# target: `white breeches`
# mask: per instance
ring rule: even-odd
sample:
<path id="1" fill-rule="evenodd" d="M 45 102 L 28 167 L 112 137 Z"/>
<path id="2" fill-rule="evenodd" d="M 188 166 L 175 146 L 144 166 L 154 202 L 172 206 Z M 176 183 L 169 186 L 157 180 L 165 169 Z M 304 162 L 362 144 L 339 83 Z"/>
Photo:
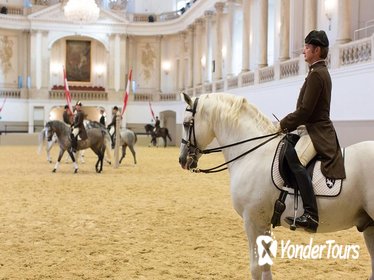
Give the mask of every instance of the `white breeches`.
<path id="1" fill-rule="evenodd" d="M 77 137 L 77 136 L 79 133 L 79 128 L 74 128 L 72 132 L 72 134 L 75 136 L 73 137 Z"/>
<path id="2" fill-rule="evenodd" d="M 297 132 L 300 137 L 295 147 L 296 152 L 300 161 L 303 166 L 307 165 L 311 159 L 317 155 L 317 153 L 305 126 L 300 126 L 297 128 Z"/>

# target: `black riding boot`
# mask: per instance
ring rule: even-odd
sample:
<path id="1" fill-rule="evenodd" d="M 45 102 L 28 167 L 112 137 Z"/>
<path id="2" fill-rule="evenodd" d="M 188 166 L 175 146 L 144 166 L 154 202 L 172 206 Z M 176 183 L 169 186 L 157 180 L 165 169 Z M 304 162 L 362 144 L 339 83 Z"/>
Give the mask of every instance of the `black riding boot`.
<path id="1" fill-rule="evenodd" d="M 78 141 L 77 137 L 75 137 L 72 133 L 71 136 L 71 151 L 74 153 L 76 153 L 78 146 Z"/>
<path id="2" fill-rule="evenodd" d="M 295 222 L 297 227 L 301 227 L 310 232 L 316 232 L 318 225 L 319 218 L 318 217 L 318 212 L 316 199 L 310 177 L 306 169 L 300 162 L 297 156 L 296 152 L 292 153 L 289 153 L 286 155 L 287 161 L 296 181 L 303 202 L 304 210 L 304 214 L 301 216 L 296 218 Z M 293 217 L 286 217 L 285 221 L 289 224 L 293 224 Z"/>

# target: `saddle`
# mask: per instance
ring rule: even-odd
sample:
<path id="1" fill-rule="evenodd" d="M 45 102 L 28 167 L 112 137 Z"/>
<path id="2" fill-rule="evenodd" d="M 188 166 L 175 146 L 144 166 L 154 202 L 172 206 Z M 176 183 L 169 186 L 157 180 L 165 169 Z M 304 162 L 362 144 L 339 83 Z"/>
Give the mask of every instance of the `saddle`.
<path id="1" fill-rule="evenodd" d="M 297 186 L 296 181 L 285 158 L 285 155 L 288 151 L 288 149 L 293 149 L 300 137 L 295 134 L 286 134 L 284 138 L 279 143 L 276 150 L 272 164 L 271 175 L 274 186 L 281 191 L 279 198 L 275 201 L 273 216 L 271 222 L 274 228 L 275 227 L 280 225 L 280 218 L 286 207 L 285 205 L 285 201 L 288 194 L 296 196 L 293 198 L 297 201 Z M 317 154 L 308 164 L 306 168 L 311 178 L 315 195 L 325 197 L 336 197 L 341 193 L 342 185 L 342 180 L 331 179 L 324 176 L 321 171 L 321 162 Z M 343 151 L 343 158 L 344 156 L 344 149 Z"/>
<path id="2" fill-rule="evenodd" d="M 293 149 L 299 139 L 299 136 L 295 134 L 287 134 L 279 143 L 276 150 L 272 165 L 271 175 L 274 186 L 280 190 L 287 190 L 289 194 L 294 194 L 294 190 L 296 186 L 296 182 L 285 159 L 285 155 L 288 149 Z M 335 197 L 340 194 L 342 186 L 342 180 L 337 180 L 325 177 L 321 171 L 321 161 L 318 155 L 310 161 L 306 167 L 312 181 L 315 195 L 325 197 Z M 344 149 L 343 151 L 343 158 L 344 156 Z"/>

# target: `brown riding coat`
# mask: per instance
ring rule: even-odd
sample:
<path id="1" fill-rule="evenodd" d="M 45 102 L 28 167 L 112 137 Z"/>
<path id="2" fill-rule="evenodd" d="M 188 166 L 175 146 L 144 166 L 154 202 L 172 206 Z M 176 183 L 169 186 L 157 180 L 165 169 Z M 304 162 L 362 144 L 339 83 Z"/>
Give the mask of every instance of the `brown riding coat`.
<path id="1" fill-rule="evenodd" d="M 318 61 L 310 67 L 309 72 L 301 89 L 297 102 L 296 110 L 288 115 L 280 121 L 281 128 L 288 131 L 292 131 L 301 125 L 305 125 L 310 136 L 317 153 L 321 160 L 321 168 L 322 172 L 326 177 L 336 179 L 342 179 L 346 177 L 345 173 L 344 162 L 342 155 L 341 150 L 333 124 L 330 119 L 330 113 L 331 91 L 332 87 L 331 78 L 324 61 Z"/>
<path id="2" fill-rule="evenodd" d="M 74 123 L 73 127 L 76 128 L 78 127 L 79 129 L 79 134 L 78 134 L 81 140 L 85 140 L 88 138 L 87 133 L 84 126 L 84 123 L 83 123 L 85 115 L 84 114 L 82 111 L 77 111 L 74 119 Z"/>

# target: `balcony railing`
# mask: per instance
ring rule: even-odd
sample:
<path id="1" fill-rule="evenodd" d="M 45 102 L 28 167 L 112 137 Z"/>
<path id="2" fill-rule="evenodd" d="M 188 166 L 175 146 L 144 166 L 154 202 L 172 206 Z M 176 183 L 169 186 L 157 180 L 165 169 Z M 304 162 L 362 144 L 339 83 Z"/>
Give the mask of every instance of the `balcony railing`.
<path id="1" fill-rule="evenodd" d="M 72 99 L 87 100 L 107 100 L 108 98 L 108 93 L 104 91 L 80 91 L 76 90 L 76 91 L 71 90 L 70 92 Z M 50 90 L 49 93 L 49 98 L 52 99 L 65 99 L 65 91 L 61 90 Z"/>

